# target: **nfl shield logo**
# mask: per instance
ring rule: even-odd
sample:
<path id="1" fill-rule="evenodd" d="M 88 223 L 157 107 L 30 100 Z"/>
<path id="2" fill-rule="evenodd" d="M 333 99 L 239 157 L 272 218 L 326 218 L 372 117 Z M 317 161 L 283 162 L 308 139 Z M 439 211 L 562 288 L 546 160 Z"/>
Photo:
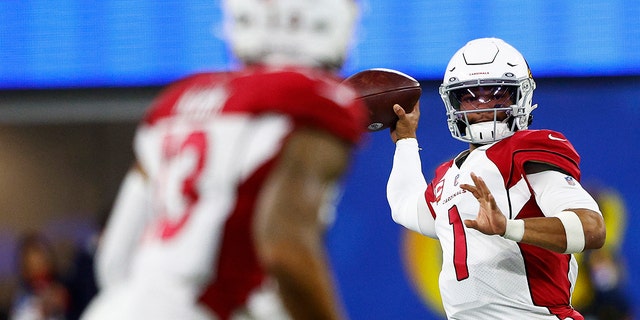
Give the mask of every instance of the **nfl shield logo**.
<path id="1" fill-rule="evenodd" d="M 567 183 L 571 186 L 575 186 L 575 180 L 570 176 L 566 176 L 565 179 Z"/>

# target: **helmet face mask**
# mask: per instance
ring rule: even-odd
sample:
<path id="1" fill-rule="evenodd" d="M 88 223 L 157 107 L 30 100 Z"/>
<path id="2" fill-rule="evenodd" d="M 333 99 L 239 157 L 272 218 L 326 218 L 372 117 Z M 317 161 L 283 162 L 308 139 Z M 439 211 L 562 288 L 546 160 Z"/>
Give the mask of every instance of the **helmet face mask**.
<path id="1" fill-rule="evenodd" d="M 531 111 L 537 107 L 532 104 L 532 96 L 535 85 L 525 59 L 517 50 L 500 39 L 492 38 L 484 38 L 471 41 L 458 51 L 450 61 L 439 91 L 447 112 L 447 118 L 449 130 L 455 139 L 473 144 L 485 144 L 495 142 L 512 135 L 515 131 L 527 129 L 531 119 Z"/>
<path id="2" fill-rule="evenodd" d="M 227 40 L 235 56 L 245 64 L 296 65 L 337 69 L 341 67 L 351 44 L 357 15 L 357 6 L 353 0 L 235 0 L 224 0 L 225 23 L 224 28 Z"/>

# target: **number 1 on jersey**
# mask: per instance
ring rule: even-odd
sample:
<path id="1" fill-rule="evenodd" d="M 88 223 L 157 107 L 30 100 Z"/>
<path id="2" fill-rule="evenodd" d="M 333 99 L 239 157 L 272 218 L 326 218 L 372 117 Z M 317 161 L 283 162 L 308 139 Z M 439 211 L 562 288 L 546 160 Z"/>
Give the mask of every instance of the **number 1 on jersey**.
<path id="1" fill-rule="evenodd" d="M 454 251 L 453 260 L 457 280 L 460 281 L 469 277 L 469 274 L 467 262 L 467 257 L 468 253 L 467 249 L 466 235 L 461 217 L 456 206 L 454 206 L 448 210 L 449 224 L 453 226 L 454 246 Z"/>

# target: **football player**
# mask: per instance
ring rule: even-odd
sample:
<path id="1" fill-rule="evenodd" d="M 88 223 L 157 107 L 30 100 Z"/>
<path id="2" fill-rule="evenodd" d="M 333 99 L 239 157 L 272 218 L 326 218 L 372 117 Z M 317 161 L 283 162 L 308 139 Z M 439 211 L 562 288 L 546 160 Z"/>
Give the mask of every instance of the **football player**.
<path id="1" fill-rule="evenodd" d="M 427 183 L 422 173 L 416 131 L 419 118 L 419 108 L 408 114 L 398 105 L 394 107 L 399 120 L 391 136 L 396 146 L 392 171 L 388 180 L 387 195 L 394 221 L 426 236 L 438 239 L 442 249 L 442 268 L 439 279 L 440 291 L 447 317 L 454 319 L 584 319 L 571 305 L 571 296 L 577 276 L 577 264 L 573 254 L 588 249 L 600 248 L 605 242 L 605 226 L 597 202 L 580 185 L 579 155 L 564 135 L 553 130 L 530 130 L 533 92 L 536 86 L 524 57 L 512 46 L 498 38 L 481 38 L 469 42 L 455 53 L 449 62 L 439 91 L 446 109 L 448 127 L 453 137 L 469 144 L 469 148 L 437 168 L 431 182 Z"/>
<path id="2" fill-rule="evenodd" d="M 134 142 L 136 162 L 124 180 L 97 254 L 97 274 L 101 290 L 84 315 L 83 320 L 126 319 L 340 319 L 346 316 L 338 297 L 325 251 L 323 235 L 331 219 L 330 202 L 365 127 L 366 111 L 352 89 L 342 86 L 339 72 L 350 46 L 359 8 L 353 0 L 228 0 L 223 2 L 225 31 L 231 49 L 242 65 L 241 69 L 228 72 L 194 74 L 172 84 L 153 102 L 138 127 Z"/>

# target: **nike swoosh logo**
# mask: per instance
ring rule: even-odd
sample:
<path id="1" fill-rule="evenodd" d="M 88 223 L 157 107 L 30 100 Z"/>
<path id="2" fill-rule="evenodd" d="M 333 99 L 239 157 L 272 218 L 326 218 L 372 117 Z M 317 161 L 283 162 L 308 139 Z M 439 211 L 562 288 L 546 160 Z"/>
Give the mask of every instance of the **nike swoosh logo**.
<path id="1" fill-rule="evenodd" d="M 559 138 L 554 136 L 551 134 L 549 134 L 548 137 L 550 140 L 561 141 L 568 141 L 565 139 Z"/>

